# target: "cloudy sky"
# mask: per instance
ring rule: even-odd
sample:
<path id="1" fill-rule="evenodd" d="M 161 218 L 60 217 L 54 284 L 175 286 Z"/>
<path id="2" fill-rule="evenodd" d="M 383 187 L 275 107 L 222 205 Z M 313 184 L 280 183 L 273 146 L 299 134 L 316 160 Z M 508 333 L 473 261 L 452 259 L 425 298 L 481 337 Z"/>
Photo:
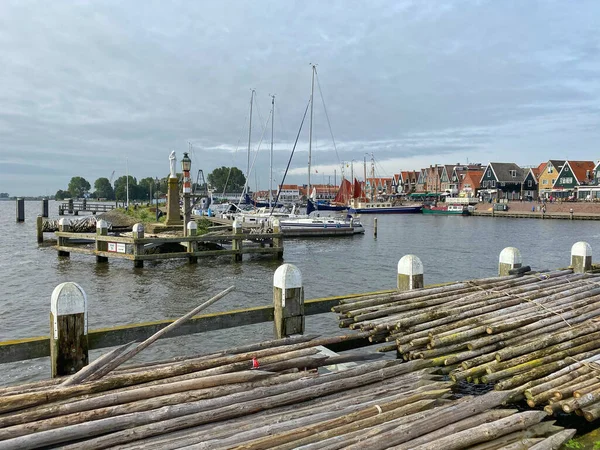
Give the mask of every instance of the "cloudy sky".
<path id="1" fill-rule="evenodd" d="M 66 187 L 71 176 L 82 176 L 92 183 L 98 178 L 125 175 L 126 164 L 134 177 L 166 176 L 170 150 L 176 150 L 179 159 L 192 142 L 193 173 L 234 165 L 246 172 L 250 90 L 257 90 L 253 118 L 251 188 L 265 188 L 269 182 L 270 124 L 256 153 L 269 114 L 271 94 L 276 94 L 274 180 L 280 182 L 310 95 L 311 63 L 317 63 L 318 81 L 314 103 L 313 182 L 334 182 L 334 169 L 339 183 L 342 160 L 348 177 L 352 160 L 355 174 L 362 175 L 364 154 L 373 154 L 378 177 L 439 163 L 509 161 L 532 166 L 549 159 L 597 160 L 600 156 L 600 3 L 596 1 L 423 1 L 280 1 L 53 1 L 1 0 L 0 5 L 0 191 L 16 195 L 52 194 Z M 308 125 L 304 123 L 287 182 L 307 182 Z M 320 92 L 323 96 L 337 148 L 333 144 Z"/>

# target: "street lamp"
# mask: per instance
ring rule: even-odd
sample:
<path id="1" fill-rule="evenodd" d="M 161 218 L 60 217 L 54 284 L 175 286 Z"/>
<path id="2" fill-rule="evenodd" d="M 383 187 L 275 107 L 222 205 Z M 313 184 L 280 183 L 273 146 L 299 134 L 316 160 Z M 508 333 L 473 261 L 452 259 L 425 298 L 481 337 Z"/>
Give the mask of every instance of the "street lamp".
<path id="1" fill-rule="evenodd" d="M 181 161 L 183 174 L 183 183 L 184 205 L 184 236 L 187 235 L 187 224 L 190 219 L 190 205 L 189 203 L 191 191 L 191 180 L 190 176 L 191 164 L 191 160 L 189 157 L 187 152 L 184 152 L 184 155 Z"/>
<path id="2" fill-rule="evenodd" d="M 160 181 L 158 177 L 157 176 L 154 180 L 155 184 L 156 208 L 156 222 L 159 222 L 159 206 L 158 201 L 159 195 Z"/>

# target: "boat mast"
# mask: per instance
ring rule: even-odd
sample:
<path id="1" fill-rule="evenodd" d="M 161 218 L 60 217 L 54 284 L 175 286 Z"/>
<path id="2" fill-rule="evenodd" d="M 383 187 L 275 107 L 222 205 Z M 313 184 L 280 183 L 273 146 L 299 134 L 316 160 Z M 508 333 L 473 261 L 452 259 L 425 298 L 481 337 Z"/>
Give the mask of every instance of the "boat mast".
<path id="1" fill-rule="evenodd" d="M 371 176 L 372 180 L 371 187 L 371 202 L 373 202 L 374 196 L 374 188 L 375 170 L 374 155 L 375 154 L 371 153 Z"/>
<path id="2" fill-rule="evenodd" d="M 271 208 L 272 198 L 272 192 L 273 170 L 273 149 L 274 127 L 274 107 L 275 95 L 271 95 L 272 100 L 271 123 L 272 124 L 271 131 L 271 138 L 270 161 L 270 167 L 269 190 L 269 208 Z"/>
<path id="3" fill-rule="evenodd" d="M 312 68 L 311 96 L 310 97 L 310 115 L 309 138 L 308 161 L 308 180 L 307 197 L 310 196 L 311 182 L 311 158 L 312 144 L 313 122 L 313 107 L 314 85 L 315 74 L 316 68 L 316 64 L 311 64 Z"/>
<path id="4" fill-rule="evenodd" d="M 247 160 L 246 185 L 244 190 L 247 194 L 247 189 L 249 185 L 250 165 L 251 138 L 252 122 L 253 96 L 254 98 L 255 90 L 251 89 L 250 111 L 249 118 L 248 144 L 247 153 Z"/>

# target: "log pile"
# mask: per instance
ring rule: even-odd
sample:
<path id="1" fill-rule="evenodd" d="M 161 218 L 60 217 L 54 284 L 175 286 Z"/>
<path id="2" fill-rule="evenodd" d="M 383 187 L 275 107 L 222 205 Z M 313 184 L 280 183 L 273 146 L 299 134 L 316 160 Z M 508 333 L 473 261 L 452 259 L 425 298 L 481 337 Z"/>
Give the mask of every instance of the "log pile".
<path id="1" fill-rule="evenodd" d="M 72 232 L 77 232 L 81 233 L 88 232 L 96 232 L 96 224 L 99 219 L 95 216 L 88 216 L 77 220 L 69 219 L 70 227 Z M 54 232 L 58 231 L 58 224 L 59 220 L 51 219 L 45 219 L 42 224 L 42 228 L 43 232 Z M 108 222 L 108 231 L 112 230 L 112 224 Z"/>
<path id="2" fill-rule="evenodd" d="M 591 421 L 600 417 L 600 302 L 600 277 L 590 274 L 574 274 L 569 270 L 539 274 L 482 279 L 401 293 L 347 299 L 334 309 L 340 316 L 340 325 L 368 333 L 372 342 L 393 342 L 382 350 L 397 350 L 404 360 L 428 362 L 430 367 L 438 367 L 455 382 L 493 383 L 496 390 L 511 390 L 515 400 L 525 397 L 531 407 L 544 406 L 549 415 L 558 411 L 579 413 Z"/>
<path id="3" fill-rule="evenodd" d="M 285 449 L 389 448 L 424 449 L 445 448 L 522 448 L 525 444 L 546 450 L 570 438 L 575 430 L 564 430 L 543 419 L 546 413 L 498 409 L 510 394 L 503 392 L 491 392 L 482 396 L 451 400 L 450 382 L 432 374 L 425 359 L 406 362 L 394 360 L 368 361 L 374 354 L 355 353 L 328 356 L 318 347 L 366 337 L 365 333 L 325 338 L 302 336 L 254 344 L 190 358 L 178 358 L 117 369 L 99 380 L 67 385 L 57 379 L 0 389 L 0 449 L 60 447 L 70 449 L 134 448 L 155 449 L 181 448 L 192 445 L 196 448 Z M 350 361 L 362 361 L 358 364 L 346 364 L 344 370 L 331 372 L 323 368 Z"/>

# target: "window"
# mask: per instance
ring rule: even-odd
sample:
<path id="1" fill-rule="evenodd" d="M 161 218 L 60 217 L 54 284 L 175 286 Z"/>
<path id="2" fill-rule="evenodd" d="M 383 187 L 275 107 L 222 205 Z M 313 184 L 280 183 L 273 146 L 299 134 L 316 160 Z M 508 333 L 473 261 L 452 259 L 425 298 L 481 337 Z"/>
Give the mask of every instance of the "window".
<path id="1" fill-rule="evenodd" d="M 548 184 L 548 180 L 547 179 L 543 179 L 542 182 L 543 185 L 547 185 Z"/>
<path id="2" fill-rule="evenodd" d="M 513 178 L 516 177 L 516 170 L 510 170 L 510 172 L 509 170 L 510 174 Z"/>
<path id="3" fill-rule="evenodd" d="M 547 173 L 549 173 L 549 174 L 553 173 L 553 167 L 552 165 L 548 165 L 548 168 Z"/>
<path id="4" fill-rule="evenodd" d="M 554 185 L 556 181 L 556 179 L 552 179 L 552 184 Z"/>
<path id="5" fill-rule="evenodd" d="M 491 182 L 491 187 L 494 188 L 496 187 L 496 183 L 493 179 Z"/>
<path id="6" fill-rule="evenodd" d="M 565 165 L 564 170 L 567 174 L 569 172 L 569 168 L 570 167 L 566 166 Z"/>
<path id="7" fill-rule="evenodd" d="M 528 180 L 527 186 L 530 187 L 532 187 L 532 180 Z"/>
<path id="8" fill-rule="evenodd" d="M 488 169 L 487 172 L 487 177 L 491 177 L 491 169 Z"/>

